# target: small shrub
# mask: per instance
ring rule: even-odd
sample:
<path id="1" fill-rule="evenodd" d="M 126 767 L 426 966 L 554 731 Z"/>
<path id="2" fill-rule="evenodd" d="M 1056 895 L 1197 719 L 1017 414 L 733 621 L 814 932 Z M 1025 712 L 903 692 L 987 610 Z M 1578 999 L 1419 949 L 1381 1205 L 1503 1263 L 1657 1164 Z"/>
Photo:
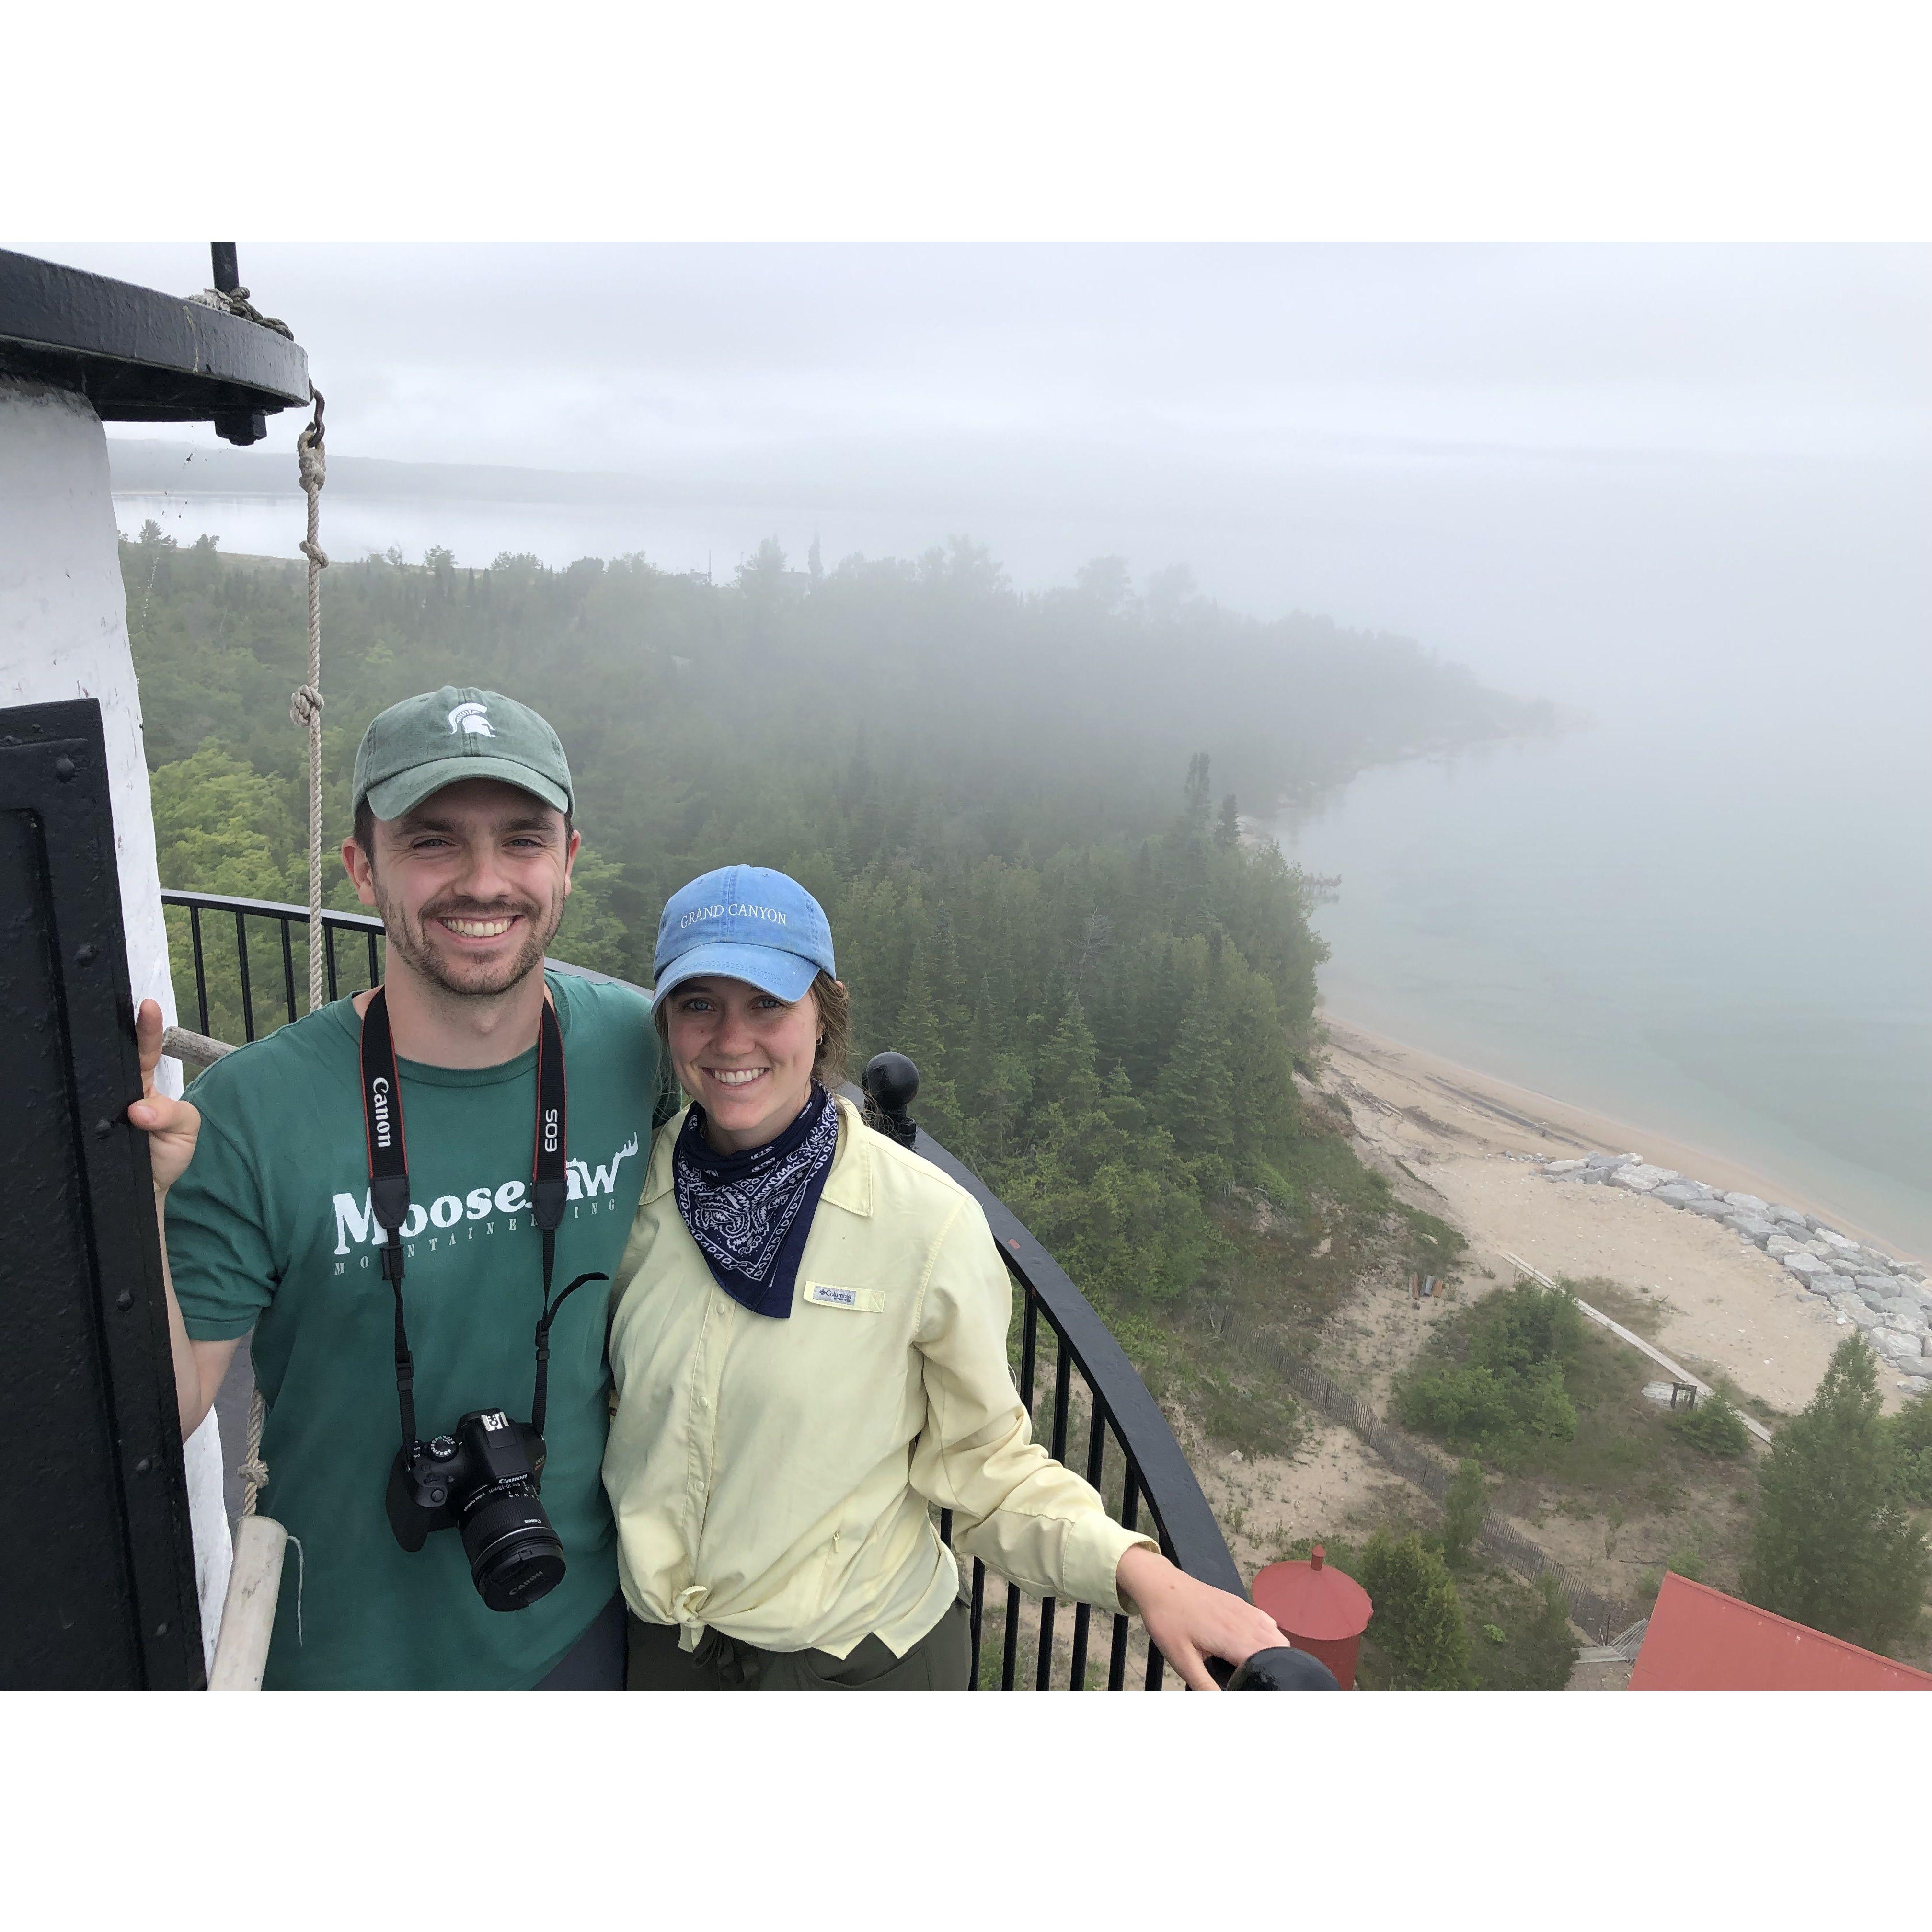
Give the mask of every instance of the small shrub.
<path id="1" fill-rule="evenodd" d="M 1665 1572 L 1673 1572 L 1691 1581 L 1702 1581 L 1705 1575 L 1705 1563 L 1700 1547 L 1694 1543 L 1670 1551 L 1661 1567 L 1646 1570 L 1640 1578 L 1638 1594 L 1640 1600 L 1646 1602 L 1654 1598 L 1660 1590 Z"/>
<path id="2" fill-rule="evenodd" d="M 1487 1494 L 1480 1464 L 1472 1458 L 1462 1460 L 1444 1498 L 1445 1521 L 1442 1542 L 1444 1559 L 1453 1568 L 1462 1567 L 1481 1528 L 1486 1514 Z"/>
<path id="3" fill-rule="evenodd" d="M 1677 1412 L 1670 1418 L 1670 1425 L 1683 1441 L 1707 1455 L 1732 1459 L 1745 1453 L 1750 1439 L 1738 1412 L 1721 1390 L 1717 1390 L 1688 1410 Z"/>
<path id="4" fill-rule="evenodd" d="M 1450 1445 L 1504 1457 L 1537 1439 L 1569 1441 L 1576 1432 L 1577 1412 L 1564 1387 L 1564 1368 L 1578 1358 L 1583 1324 L 1571 1295 L 1524 1282 L 1478 1304 L 1459 1326 L 1456 1337 L 1465 1351 L 1460 1361 L 1438 1357 L 1418 1366 L 1398 1384 L 1397 1413 L 1406 1424 L 1436 1436 Z"/>
<path id="5" fill-rule="evenodd" d="M 1398 1413 L 1405 1424 L 1439 1437 L 1452 1448 L 1474 1449 L 1502 1456 L 1529 1438 L 1567 1441 L 1574 1438 L 1577 1413 L 1564 1389 L 1560 1365 L 1550 1361 L 1522 1372 L 1500 1372 L 1484 1364 L 1416 1370 L 1398 1391 Z"/>
<path id="6" fill-rule="evenodd" d="M 1486 1622 L 1480 1626 L 1482 1634 L 1487 1640 L 1494 1644 L 1500 1645 L 1508 1642 L 1508 1633 L 1500 1626 L 1493 1623 Z"/>

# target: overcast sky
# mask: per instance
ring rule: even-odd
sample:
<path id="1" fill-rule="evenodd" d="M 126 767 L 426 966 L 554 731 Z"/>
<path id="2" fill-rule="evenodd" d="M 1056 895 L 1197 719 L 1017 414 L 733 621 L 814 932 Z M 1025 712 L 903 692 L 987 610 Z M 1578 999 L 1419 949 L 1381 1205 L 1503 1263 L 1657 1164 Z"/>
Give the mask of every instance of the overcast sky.
<path id="1" fill-rule="evenodd" d="M 1262 612 L 1299 607 L 1418 635 L 1515 682 L 1572 692 L 1564 657 L 1623 649 L 1730 675 L 1754 653 L 1788 656 L 1832 612 L 1894 652 L 1924 642 L 1932 446 L 1932 249 L 1862 246 L 944 245 L 282 246 L 242 242 L 242 274 L 260 307 L 291 322 L 328 398 L 331 449 L 398 459 L 630 472 L 650 478 L 667 510 L 651 551 L 681 566 L 715 547 L 726 563 L 769 530 L 796 551 L 819 532 L 829 554 L 911 551 L 957 530 L 988 541 L 1023 584 L 1062 580 L 1088 556 L 1121 552 L 1138 574 L 1184 561 L 1210 593 Z M 14 244 L 134 282 L 187 292 L 207 279 L 205 244 Z"/>

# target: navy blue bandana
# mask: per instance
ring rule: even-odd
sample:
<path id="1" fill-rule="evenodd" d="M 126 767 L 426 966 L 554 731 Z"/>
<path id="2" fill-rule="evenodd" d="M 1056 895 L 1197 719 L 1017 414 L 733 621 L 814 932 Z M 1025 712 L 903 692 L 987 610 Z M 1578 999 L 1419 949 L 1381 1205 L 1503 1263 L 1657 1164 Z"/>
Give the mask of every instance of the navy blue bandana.
<path id="1" fill-rule="evenodd" d="M 750 1311 L 774 1318 L 788 1318 L 803 1248 L 837 1146 L 838 1114 L 825 1090 L 815 1084 L 799 1118 L 772 1142 L 744 1153 L 720 1154 L 705 1140 L 704 1110 L 693 1103 L 673 1150 L 674 1192 L 678 1210 L 718 1286 Z"/>

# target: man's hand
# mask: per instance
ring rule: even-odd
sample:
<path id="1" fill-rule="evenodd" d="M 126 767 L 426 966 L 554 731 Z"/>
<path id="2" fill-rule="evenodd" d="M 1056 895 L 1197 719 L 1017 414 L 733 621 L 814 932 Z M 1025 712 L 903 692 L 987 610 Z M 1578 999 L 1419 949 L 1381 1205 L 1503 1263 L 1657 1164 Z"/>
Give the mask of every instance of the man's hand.
<path id="1" fill-rule="evenodd" d="M 1210 1654 L 1238 1666 L 1257 1651 L 1282 1645 L 1286 1640 L 1272 1618 L 1239 1597 L 1192 1578 L 1154 1550 L 1138 1545 L 1123 1555 L 1117 1574 L 1117 1593 L 1138 1610 L 1150 1639 L 1192 1689 L 1218 1690 L 1204 1660 Z"/>
<path id="2" fill-rule="evenodd" d="M 190 1341 L 178 1305 L 167 1256 L 164 1196 L 192 1161 L 202 1117 L 190 1103 L 155 1094 L 153 1084 L 164 1030 L 163 1014 L 154 1000 L 145 1000 L 136 1012 L 136 1033 L 144 1097 L 128 1108 L 130 1123 L 148 1132 L 160 1235 L 160 1258 L 182 1433 L 184 1441 L 199 1427 L 211 1408 L 239 1340 Z"/>
<path id="3" fill-rule="evenodd" d="M 154 1078 L 160 1058 L 165 1022 L 158 1003 L 149 998 L 142 1002 L 136 1015 L 136 1034 L 144 1097 L 128 1110 L 130 1123 L 148 1132 L 151 1164 L 158 1195 L 164 1194 L 188 1167 L 194 1151 L 201 1120 L 197 1108 L 187 1102 L 156 1094 Z"/>

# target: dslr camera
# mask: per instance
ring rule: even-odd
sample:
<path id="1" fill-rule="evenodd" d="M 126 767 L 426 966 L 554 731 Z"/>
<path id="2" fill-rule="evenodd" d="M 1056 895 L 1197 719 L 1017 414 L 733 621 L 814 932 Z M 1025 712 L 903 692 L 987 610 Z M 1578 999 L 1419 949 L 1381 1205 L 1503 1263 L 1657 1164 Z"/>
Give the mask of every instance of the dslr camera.
<path id="1" fill-rule="evenodd" d="M 489 1608 L 507 1612 L 528 1606 L 548 1593 L 566 1574 L 562 1544 L 539 1499 L 539 1484 L 546 1454 L 543 1438 L 530 1425 L 513 1421 L 501 1410 L 466 1414 L 451 1434 L 399 1450 L 392 1468 L 386 1498 L 388 1521 L 401 1548 L 412 1553 L 421 1550 L 430 1532 L 458 1527 L 476 1588 Z"/>

